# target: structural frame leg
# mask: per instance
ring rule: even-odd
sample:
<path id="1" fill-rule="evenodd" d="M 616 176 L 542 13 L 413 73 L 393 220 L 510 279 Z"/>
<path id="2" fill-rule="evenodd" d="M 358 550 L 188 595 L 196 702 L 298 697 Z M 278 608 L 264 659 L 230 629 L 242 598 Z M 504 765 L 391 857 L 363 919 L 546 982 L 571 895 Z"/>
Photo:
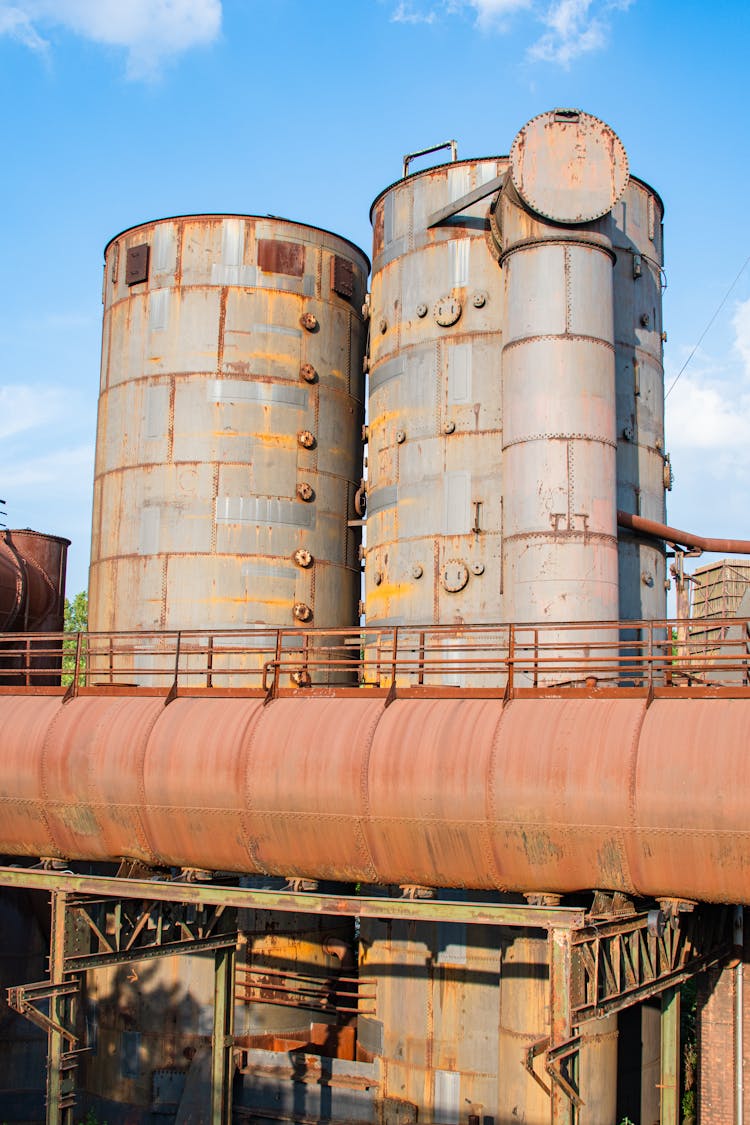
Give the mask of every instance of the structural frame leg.
<path id="1" fill-rule="evenodd" d="M 234 1072 L 233 1051 L 235 973 L 235 947 L 229 947 L 216 950 L 214 965 L 214 1001 L 211 1072 L 212 1076 L 211 1097 L 211 1125 L 231 1125 L 232 1111 L 232 1088 Z"/>
<path id="2" fill-rule="evenodd" d="M 554 929 L 549 934 L 550 966 L 550 1043 L 552 1047 L 570 1041 L 572 1034 L 571 993 L 572 947 L 570 930 Z M 557 1082 L 551 1081 L 551 1125 L 573 1125 L 573 1102 Z"/>
<path id="3" fill-rule="evenodd" d="M 60 1031 L 49 1029 L 48 1036 L 46 1090 L 46 1125 L 73 1125 L 75 1064 L 70 1070 L 66 1065 L 66 1040 Z M 68 927 L 67 892 L 53 890 L 51 894 L 51 917 L 49 975 L 52 984 L 63 984 L 64 973 Z M 53 995 L 50 1000 L 50 1018 L 57 1025 L 64 1026 L 71 1018 L 69 997 Z"/>
<path id="4" fill-rule="evenodd" d="M 660 1125 L 680 1125 L 680 993 L 678 987 L 664 990 L 661 1000 L 661 1065 L 660 1088 Z"/>

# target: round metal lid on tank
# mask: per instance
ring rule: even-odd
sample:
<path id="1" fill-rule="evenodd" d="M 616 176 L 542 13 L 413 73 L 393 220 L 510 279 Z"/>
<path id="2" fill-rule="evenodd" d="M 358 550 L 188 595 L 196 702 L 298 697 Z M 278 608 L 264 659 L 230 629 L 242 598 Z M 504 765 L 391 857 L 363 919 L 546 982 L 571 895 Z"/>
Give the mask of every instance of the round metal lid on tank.
<path id="1" fill-rule="evenodd" d="M 515 137 L 510 154 L 510 169 L 512 181 L 522 200 L 536 213 L 557 223 L 583 223 L 596 220 L 611 210 L 626 188 L 629 177 L 628 161 L 624 146 L 612 129 L 596 117 L 575 109 L 557 109 L 539 115 L 528 122 Z"/>

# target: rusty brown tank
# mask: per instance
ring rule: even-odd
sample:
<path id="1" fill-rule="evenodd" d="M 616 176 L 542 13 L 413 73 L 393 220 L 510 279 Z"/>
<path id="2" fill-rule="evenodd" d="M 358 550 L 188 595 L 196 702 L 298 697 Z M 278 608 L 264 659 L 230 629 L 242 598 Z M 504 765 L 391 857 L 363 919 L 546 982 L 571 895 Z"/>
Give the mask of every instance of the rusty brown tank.
<path id="1" fill-rule="evenodd" d="M 0 633 L 27 634 L 42 634 L 36 639 L 15 637 L 4 642 L 0 651 L 0 684 L 46 686 L 59 684 L 62 655 L 61 639 L 43 640 L 44 634 L 59 634 L 63 631 L 66 563 L 70 540 L 25 529 L 0 531 Z"/>
<path id="2" fill-rule="evenodd" d="M 281 698 L 267 708 L 257 699 L 180 698 L 167 707 L 157 698 L 78 697 L 63 706 L 58 698 L 0 697 L 0 727 L 4 761 L 0 803 L 0 853 L 113 861 L 123 856 L 158 864 L 362 882 L 563 893 L 598 888 L 648 896 L 672 896 L 709 902 L 749 902 L 747 791 L 741 780 L 750 732 L 750 711 L 743 699 L 642 699 L 631 698 L 405 699 L 386 707 L 383 698 Z"/>

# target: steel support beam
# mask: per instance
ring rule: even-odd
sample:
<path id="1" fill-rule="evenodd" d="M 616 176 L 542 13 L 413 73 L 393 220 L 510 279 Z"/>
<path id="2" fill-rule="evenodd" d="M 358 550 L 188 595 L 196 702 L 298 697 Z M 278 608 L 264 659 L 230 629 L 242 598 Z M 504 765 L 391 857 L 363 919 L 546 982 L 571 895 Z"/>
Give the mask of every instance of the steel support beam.
<path id="1" fill-rule="evenodd" d="M 211 1125 L 231 1125 L 232 1113 L 232 1088 L 234 1068 L 233 1056 L 235 962 L 235 948 L 218 949 L 215 954 L 214 999 L 212 1050 Z"/>
<path id="2" fill-rule="evenodd" d="M 445 921 L 513 927 L 566 930 L 583 926 L 586 912 L 581 908 L 444 901 L 437 899 L 420 900 L 260 890 L 215 883 L 193 883 L 97 876 L 13 867 L 0 867 L 0 885 L 121 899 L 140 899 L 153 902 L 177 902 L 286 912 L 419 921 Z"/>
<path id="3" fill-rule="evenodd" d="M 661 1005 L 661 1066 L 660 1089 L 660 1125 L 680 1125 L 680 990 L 675 988 L 662 992 Z"/>

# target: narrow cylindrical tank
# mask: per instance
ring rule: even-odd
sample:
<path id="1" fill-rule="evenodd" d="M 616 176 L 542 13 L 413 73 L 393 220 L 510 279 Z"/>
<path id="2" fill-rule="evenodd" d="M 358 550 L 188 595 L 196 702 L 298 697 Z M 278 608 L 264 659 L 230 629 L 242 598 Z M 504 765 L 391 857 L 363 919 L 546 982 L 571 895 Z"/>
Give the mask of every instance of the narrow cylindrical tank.
<path id="1" fill-rule="evenodd" d="M 364 326 L 361 312 L 369 263 L 364 254 L 343 238 L 308 226 L 270 217 L 191 216 L 148 223 L 118 235 L 105 250 L 103 344 L 95 474 L 89 621 L 91 630 L 151 630 L 310 625 L 347 626 L 356 621 L 359 592 L 358 530 L 348 526 L 361 476 Z"/>
<path id="2" fill-rule="evenodd" d="M 368 624 L 449 624 L 503 620 L 501 561 L 501 436 L 502 416 L 500 366 L 502 307 L 498 253 L 489 232 L 488 199 L 460 205 L 462 198 L 474 190 L 495 182 L 507 169 L 507 158 L 493 157 L 444 165 L 404 178 L 380 194 L 370 211 L 374 228 L 369 371 L 369 418 L 366 579 L 366 616 Z M 457 203 L 457 213 L 432 226 L 437 211 Z"/>
<path id="3" fill-rule="evenodd" d="M 616 503 L 616 419 L 613 293 L 614 252 L 607 231 L 607 216 L 628 182 L 625 150 L 609 128 L 594 118 L 572 111 L 555 111 L 531 120 L 517 136 L 512 147 L 510 175 L 501 199 L 500 216 L 506 308 L 502 368 L 504 418 L 503 435 L 503 570 L 507 614 L 515 621 L 545 622 L 615 620 L 619 614 Z"/>

